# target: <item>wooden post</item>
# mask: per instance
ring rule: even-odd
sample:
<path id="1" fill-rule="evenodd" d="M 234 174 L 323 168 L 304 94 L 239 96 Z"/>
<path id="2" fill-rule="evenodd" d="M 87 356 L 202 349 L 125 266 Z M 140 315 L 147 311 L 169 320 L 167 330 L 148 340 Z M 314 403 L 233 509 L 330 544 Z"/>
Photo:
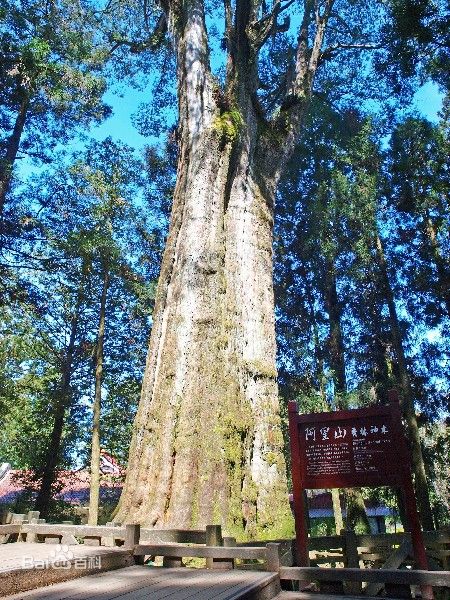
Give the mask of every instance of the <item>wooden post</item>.
<path id="1" fill-rule="evenodd" d="M 125 530 L 125 539 L 124 546 L 134 550 L 135 546 L 139 545 L 140 539 L 140 524 L 127 524 Z M 144 564 L 145 556 L 134 556 L 135 564 Z"/>
<path id="2" fill-rule="evenodd" d="M 29 531 L 26 535 L 26 540 L 25 538 L 26 543 L 35 543 L 36 541 L 37 536 L 35 532 L 33 531 Z M 30 511 L 29 515 L 33 512 L 38 515 L 36 516 L 38 517 L 30 518 L 28 523 L 33 524 L 38 524 L 39 518 L 39 514 L 41 514 L 37 511 Z"/>
<path id="3" fill-rule="evenodd" d="M 359 568 L 359 559 L 357 541 L 357 536 L 352 530 L 342 530 L 340 535 L 344 537 L 345 567 L 350 568 Z M 362 593 L 362 582 L 346 582 L 346 592 L 350 594 L 357 595 Z"/>
<path id="4" fill-rule="evenodd" d="M 27 519 L 30 524 L 34 518 L 35 520 L 36 518 L 36 523 L 38 518 L 39 520 L 40 515 L 40 512 L 38 511 L 29 511 L 27 515 Z"/>
<path id="5" fill-rule="evenodd" d="M 223 546 L 223 540 L 221 528 L 221 525 L 206 525 L 206 546 Z M 212 558 L 206 558 L 206 568 L 221 568 L 219 563 L 222 562 Z"/>
<path id="6" fill-rule="evenodd" d="M 280 563 L 280 543 L 269 543 L 266 545 L 267 553 L 267 566 L 266 564 L 267 571 L 274 572 L 279 572 L 281 564 Z"/>
<path id="7" fill-rule="evenodd" d="M 170 568 L 176 568 L 183 567 L 182 558 L 180 557 L 176 557 L 164 556 L 163 559 L 163 567 Z M 140 557 L 135 557 L 136 559 Z"/>
<path id="8" fill-rule="evenodd" d="M 412 474 L 410 456 L 407 450 L 406 441 L 400 447 L 402 454 L 402 487 L 404 503 L 408 524 L 408 529 L 410 530 L 415 562 L 420 570 L 428 570 L 428 563 L 415 496 L 415 492 L 412 480 Z M 396 430 L 396 435 L 399 440 L 404 439 L 404 434 L 401 427 L 401 412 L 397 390 L 389 390 L 389 398 L 392 412 L 395 416 L 394 423 Z M 434 597 L 432 587 L 426 585 L 421 587 L 422 598 L 425 600 L 433 600 Z"/>
<path id="9" fill-rule="evenodd" d="M 13 513 L 11 521 L 12 524 L 24 524 L 27 522 L 25 518 L 27 516 L 24 514 L 19 514 Z M 17 542 L 21 542 L 25 541 L 24 537 L 24 533 L 23 535 L 20 531 L 17 535 Z"/>
<path id="10" fill-rule="evenodd" d="M 226 547 L 236 547 L 236 538 L 232 537 L 223 537 L 223 546 Z M 229 559 L 231 560 L 225 560 L 224 559 L 222 568 L 225 569 L 234 569 L 234 559 Z"/>
<path id="11" fill-rule="evenodd" d="M 291 464 L 294 499 L 294 514 L 296 533 L 296 548 L 294 560 L 296 566 L 309 566 L 308 535 L 305 518 L 305 503 L 302 485 L 300 466 L 300 454 L 297 415 L 298 415 L 297 406 L 295 402 L 289 402 L 289 432 L 291 444 Z"/>
<path id="12" fill-rule="evenodd" d="M 140 524 L 127 524 L 125 531 L 125 541 L 124 546 L 128 548 L 133 548 L 137 545 L 139 545 L 140 537 Z"/>
<path id="13" fill-rule="evenodd" d="M 112 536 L 102 536 L 101 541 L 101 545 L 107 547 L 114 547 L 115 545 L 114 537 Z M 113 527 L 115 523 L 111 522 L 107 522 L 105 527 Z"/>

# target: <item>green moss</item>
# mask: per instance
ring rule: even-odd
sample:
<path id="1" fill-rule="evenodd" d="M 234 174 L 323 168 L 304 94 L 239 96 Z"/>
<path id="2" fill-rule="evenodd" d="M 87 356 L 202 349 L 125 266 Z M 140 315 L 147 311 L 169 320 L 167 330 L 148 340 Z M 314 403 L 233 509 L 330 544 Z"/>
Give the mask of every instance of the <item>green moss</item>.
<path id="1" fill-rule="evenodd" d="M 224 143 L 232 143 L 237 139 L 244 124 L 242 116 L 238 109 L 234 108 L 230 110 L 222 113 L 214 119 L 212 126 Z"/>
<path id="2" fill-rule="evenodd" d="M 244 368 L 250 375 L 258 377 L 275 378 L 277 377 L 277 372 L 273 364 L 268 362 L 265 362 L 261 360 L 253 360 L 251 361 L 244 361 Z"/>
<path id="3" fill-rule="evenodd" d="M 279 457 L 276 453 L 272 452 L 267 452 L 265 459 L 268 464 L 272 466 L 272 465 L 279 464 L 280 462 Z"/>

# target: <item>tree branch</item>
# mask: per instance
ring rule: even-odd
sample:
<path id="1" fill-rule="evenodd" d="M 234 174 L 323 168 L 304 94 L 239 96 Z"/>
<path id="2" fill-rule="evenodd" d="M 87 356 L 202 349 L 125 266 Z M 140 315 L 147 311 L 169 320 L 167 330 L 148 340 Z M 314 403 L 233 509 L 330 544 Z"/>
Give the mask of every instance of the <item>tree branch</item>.
<path id="1" fill-rule="evenodd" d="M 110 35 L 110 40 L 113 44 L 109 52 L 111 56 L 120 47 L 125 46 L 129 48 L 132 53 L 139 53 L 148 50 L 157 50 L 161 45 L 168 28 L 167 27 L 167 19 L 165 13 L 162 12 L 153 31 L 149 37 L 143 41 L 139 42 L 133 41 L 116 34 Z"/>
<path id="2" fill-rule="evenodd" d="M 383 48 L 383 44 L 372 44 L 368 43 L 354 44 L 342 44 L 340 43 L 333 46 L 328 47 L 320 53 L 319 61 L 320 63 L 330 59 L 335 52 L 339 50 L 359 49 L 362 50 L 377 50 Z"/>
<path id="3" fill-rule="evenodd" d="M 286 31 L 289 26 L 289 17 L 282 25 L 278 25 L 277 20 L 279 15 L 293 4 L 296 0 L 288 0 L 285 4 L 281 4 L 281 0 L 275 0 L 273 8 L 271 12 L 265 15 L 257 21 L 252 22 L 248 25 L 247 30 L 248 35 L 251 42 L 253 54 L 254 52 L 255 56 L 270 36 L 278 31 Z"/>

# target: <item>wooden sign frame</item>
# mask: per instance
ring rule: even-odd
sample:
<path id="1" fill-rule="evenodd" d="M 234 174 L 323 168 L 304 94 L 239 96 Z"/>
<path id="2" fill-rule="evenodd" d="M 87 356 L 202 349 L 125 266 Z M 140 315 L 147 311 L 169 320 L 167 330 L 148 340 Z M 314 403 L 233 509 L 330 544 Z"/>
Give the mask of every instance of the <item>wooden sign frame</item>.
<path id="1" fill-rule="evenodd" d="M 289 402 L 289 423 L 295 526 L 296 530 L 296 566 L 309 566 L 308 534 L 305 516 L 306 512 L 305 489 L 328 489 L 332 488 L 393 486 L 402 490 L 415 559 L 419 568 L 427 570 L 428 566 L 412 480 L 409 450 L 404 434 L 396 389 L 389 392 L 390 404 L 360 409 L 299 415 L 296 402 Z M 370 439 L 368 427 L 369 421 L 378 434 L 379 443 L 374 439 L 365 445 L 365 439 Z M 382 440 L 382 426 L 389 435 L 389 440 Z M 362 439 L 358 437 L 363 430 L 367 433 Z M 313 435 L 319 434 L 319 445 Z M 341 438 L 348 436 L 346 443 Z M 329 439 L 330 433 L 334 439 Z"/>

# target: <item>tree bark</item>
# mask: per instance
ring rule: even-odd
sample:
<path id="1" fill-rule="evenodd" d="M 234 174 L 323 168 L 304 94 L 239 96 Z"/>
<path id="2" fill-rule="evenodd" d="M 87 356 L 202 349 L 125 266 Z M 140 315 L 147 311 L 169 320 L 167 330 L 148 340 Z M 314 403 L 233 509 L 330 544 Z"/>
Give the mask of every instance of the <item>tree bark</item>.
<path id="1" fill-rule="evenodd" d="M 256 535 L 257 530 L 275 528 L 288 513 L 287 490 L 276 381 L 271 232 L 272 228 L 272 210 L 257 180 L 257 163 L 254 140 L 232 157 L 230 144 L 223 148 L 217 134 L 211 129 L 203 134 L 194 152 L 182 148 L 170 230 L 158 286 L 150 346 L 124 490 L 115 520 L 155 526 L 188 527 L 220 522 L 231 531 L 245 530 L 248 535 Z"/>
<path id="2" fill-rule="evenodd" d="M 261 5 L 243 0 L 236 2 L 233 20 L 231 3 L 226 7 L 228 59 L 226 87 L 222 90 L 211 76 L 203 0 L 192 0 L 188 3 L 163 3 L 177 58 L 179 121 L 179 160 L 170 226 L 157 291 L 150 344 L 124 488 L 115 516 L 115 522 L 137 522 L 150 526 L 192 527 L 219 521 L 232 534 L 251 536 L 280 533 L 292 521 L 289 509 L 277 386 L 272 267 L 272 236 L 275 190 L 281 173 L 292 152 L 307 103 L 332 2 L 326 0 L 326 10 L 317 20 L 314 49 L 304 43 L 298 54 L 295 76 L 290 90 L 291 100 L 271 123 L 262 117 L 257 95 L 259 83 L 256 57 L 265 37 L 259 23 Z M 313 8 L 309 3 L 302 30 L 307 34 Z"/>
<path id="3" fill-rule="evenodd" d="M 56 480 L 56 469 L 61 457 L 61 444 L 65 417 L 65 413 L 70 404 L 71 392 L 71 380 L 81 307 L 84 295 L 85 273 L 85 265 L 83 269 L 74 310 L 71 320 L 69 340 L 61 368 L 61 381 L 55 396 L 54 417 L 53 425 L 49 443 L 46 449 L 43 459 L 42 470 L 40 474 L 40 485 L 34 508 L 40 512 L 41 517 L 47 518 L 49 512 L 52 490 Z"/>
<path id="4" fill-rule="evenodd" d="M 102 377 L 103 369 L 103 353 L 105 330 L 106 308 L 107 295 L 110 281 L 108 267 L 104 265 L 103 274 L 103 283 L 100 304 L 99 321 L 95 351 L 95 390 L 93 408 L 92 433 L 91 440 L 90 488 L 89 513 L 88 523 L 91 525 L 97 525 L 98 521 L 100 483 L 100 427 L 101 403 Z"/>
<path id="5" fill-rule="evenodd" d="M 25 124 L 30 101 L 30 96 L 26 93 L 23 98 L 18 111 L 13 131 L 7 142 L 6 151 L 4 158 L 2 158 L 0 165 L 0 219 L 3 215 L 4 207 L 6 199 L 6 196 L 10 186 L 13 166 L 17 156 L 21 138 Z"/>
<path id="6" fill-rule="evenodd" d="M 203 34 L 203 16 L 194 10 L 187 16 L 193 20 L 186 25 L 179 47 L 180 117 L 181 139 L 177 181 L 174 197 L 170 228 L 157 291 L 153 325 L 140 405 L 136 419 L 126 480 L 115 520 L 155 526 L 188 527 L 220 522 L 230 531 L 245 531 L 249 537 L 263 530 L 273 530 L 290 518 L 276 380 L 273 288 L 272 281 L 272 214 L 276 181 L 274 173 L 261 172 L 255 111 L 244 92 L 235 92 L 237 109 L 245 125 L 238 138 L 237 123 L 225 123 L 231 116 L 220 112 L 214 99 L 212 81 L 201 73 L 202 54 L 188 56 L 198 44 L 193 38 Z M 191 95 L 193 83 L 201 92 L 201 103 Z M 235 137 L 227 136 L 225 125 L 235 129 Z"/>
<path id="7" fill-rule="evenodd" d="M 342 312 L 337 290 L 335 267 L 333 261 L 328 261 L 327 272 L 325 277 L 326 285 L 326 305 L 329 318 L 329 353 L 330 365 L 334 378 L 335 403 L 334 410 L 340 410 L 347 408 L 342 401 L 342 397 L 346 390 L 345 359 L 345 351 L 341 326 Z M 366 512 L 363 498 L 360 489 L 355 488 L 344 490 L 347 498 L 347 514 L 346 523 L 352 527 L 357 523 L 361 523 L 368 534 L 370 530 L 370 526 Z M 343 520 L 338 488 L 331 490 L 336 529 L 338 535 L 342 529 Z"/>
<path id="8" fill-rule="evenodd" d="M 328 341 L 330 365 L 333 375 L 335 386 L 335 409 L 342 409 L 345 407 L 340 404 L 341 400 L 338 396 L 346 393 L 345 357 L 345 352 L 342 334 L 341 323 L 341 309 L 337 292 L 335 268 L 332 261 L 328 261 L 327 270 L 325 277 L 326 283 L 326 291 L 325 295 L 326 303 L 326 307 L 329 317 L 329 341 Z"/>
<path id="9" fill-rule="evenodd" d="M 412 468 L 414 473 L 415 487 L 422 525 L 427 530 L 434 530 L 434 522 L 429 497 L 426 473 L 420 441 L 418 425 L 414 405 L 414 395 L 407 367 L 403 344 L 403 340 L 393 293 L 389 279 L 388 270 L 381 239 L 377 234 L 376 242 L 377 257 L 380 271 L 381 287 L 388 307 L 392 342 L 397 361 L 402 399 L 402 408 L 407 427 L 407 432 L 411 448 L 412 462 Z"/>
<path id="10" fill-rule="evenodd" d="M 448 316 L 450 313 L 450 268 L 448 263 L 443 256 L 438 242 L 436 228 L 429 214 L 424 214 L 424 224 L 425 234 L 428 240 L 436 269 L 438 284 L 438 292 L 445 304 Z"/>

